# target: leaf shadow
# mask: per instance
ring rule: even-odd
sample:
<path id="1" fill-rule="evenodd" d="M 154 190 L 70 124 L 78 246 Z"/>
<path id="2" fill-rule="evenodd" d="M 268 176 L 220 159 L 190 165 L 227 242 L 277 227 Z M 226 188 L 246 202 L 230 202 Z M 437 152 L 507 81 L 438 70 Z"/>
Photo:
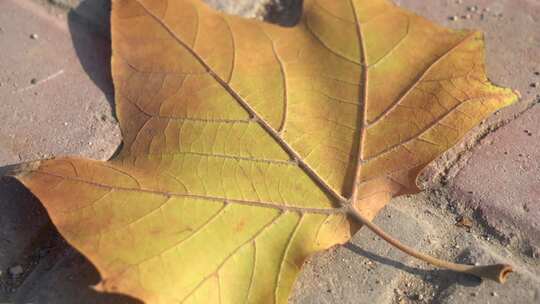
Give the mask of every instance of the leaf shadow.
<path id="1" fill-rule="evenodd" d="M 276 24 L 286 27 L 291 27 L 296 25 L 299 21 L 302 15 L 303 0 L 283 0 L 276 2 L 272 1 L 266 8 L 266 15 L 264 18 L 265 21 Z"/>
<path id="2" fill-rule="evenodd" d="M 111 107 L 113 114 L 115 114 L 114 99 L 114 90 L 112 81 L 111 66 L 110 61 L 112 53 L 110 35 L 110 11 L 111 5 L 110 0 L 83 0 L 77 7 L 69 11 L 67 17 L 68 27 L 74 48 L 81 65 L 88 76 L 93 82 L 104 94 Z"/>
<path id="3" fill-rule="evenodd" d="M 342 246 L 354 253 L 369 259 L 377 263 L 383 264 L 395 268 L 413 275 L 432 285 L 435 289 L 436 294 L 441 294 L 446 290 L 455 285 L 470 287 L 480 286 L 482 280 L 471 275 L 461 274 L 453 271 L 442 269 L 427 270 L 413 267 L 406 265 L 401 262 L 382 256 L 366 250 L 350 242 L 344 245 Z M 457 259 L 460 260 L 464 257 L 460 255 Z"/>
<path id="4" fill-rule="evenodd" d="M 80 253 L 66 242 L 56 229 L 40 201 L 15 178 L 0 176 L 0 201 L 2 208 L 10 208 L 0 213 L 0 221 L 3 225 L 7 222 L 15 223 L 18 229 L 10 229 L 9 233 L 1 235 L 4 242 L 14 247 L 19 246 L 25 249 L 18 256 L 14 256 L 10 262 L 23 266 L 24 274 L 18 277 L 7 275 L 2 278 L 3 289 L 8 289 L 8 293 L 0 291 L 0 301 L 17 303 L 94 304 L 102 303 L 121 304 L 142 304 L 143 302 L 132 297 L 117 293 L 99 292 L 92 288 L 101 281 L 101 277 L 95 266 Z M 35 229 L 26 229 L 26 226 L 40 226 Z M 0 167 L 0 173 L 9 170 L 4 167 Z"/>
<path id="5" fill-rule="evenodd" d="M 81 65 L 89 77 L 94 83 L 104 94 L 111 107 L 112 112 L 115 117 L 114 91 L 112 79 L 110 60 L 112 54 L 110 30 L 110 22 L 111 0 L 82 0 L 77 7 L 69 11 L 67 20 L 72 42 Z M 284 0 L 277 4 L 272 1 L 267 7 L 267 13 L 264 19 L 268 22 L 278 24 L 282 26 L 289 27 L 296 25 L 300 20 L 302 13 L 303 0 Z"/>

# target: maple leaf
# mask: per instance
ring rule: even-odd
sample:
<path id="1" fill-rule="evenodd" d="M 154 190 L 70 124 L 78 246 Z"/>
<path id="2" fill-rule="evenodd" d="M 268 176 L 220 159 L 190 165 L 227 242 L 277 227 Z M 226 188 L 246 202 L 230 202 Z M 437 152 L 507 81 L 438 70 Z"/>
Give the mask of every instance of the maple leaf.
<path id="1" fill-rule="evenodd" d="M 34 163 L 33 168 L 17 176 L 42 202 L 60 233 L 95 265 L 103 278 L 99 289 L 125 293 L 151 303 L 286 303 L 291 287 L 305 259 L 313 253 L 347 241 L 364 224 L 404 251 L 440 266 L 491 277 L 502 281 L 510 269 L 504 265 L 484 268 L 448 264 L 415 252 L 395 241 L 369 222 L 393 196 L 420 191 L 414 181 L 423 167 L 453 145 L 473 126 L 495 111 L 517 100 L 515 92 L 491 85 L 485 75 L 482 33 L 447 30 L 383 0 L 359 1 L 305 0 L 303 19 L 291 29 L 216 12 L 197 0 L 112 0 L 112 64 L 117 112 L 124 140 L 121 152 L 108 163 L 71 157 Z"/>

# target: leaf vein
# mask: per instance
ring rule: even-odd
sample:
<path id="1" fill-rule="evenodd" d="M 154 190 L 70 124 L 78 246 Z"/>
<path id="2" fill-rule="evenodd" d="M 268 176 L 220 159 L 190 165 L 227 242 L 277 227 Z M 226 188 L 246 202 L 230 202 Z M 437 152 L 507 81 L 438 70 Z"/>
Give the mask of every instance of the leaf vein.
<path id="1" fill-rule="evenodd" d="M 481 96 L 473 98 L 466 99 L 452 107 L 449 111 L 440 116 L 434 121 L 428 125 L 422 130 L 397 143 L 365 159 L 366 162 L 370 161 L 382 155 L 393 151 L 397 148 L 410 142 L 430 130 L 451 114 L 457 109 L 461 106 L 469 102 L 476 100 L 480 101 L 484 98 L 491 97 L 489 96 Z"/>
<path id="2" fill-rule="evenodd" d="M 208 64 L 199 55 L 174 33 L 170 27 L 161 20 L 144 5 L 140 0 L 136 0 L 139 4 L 152 19 L 159 24 L 182 46 L 191 53 L 194 58 L 206 69 L 207 69 L 214 79 L 252 116 L 256 119 L 256 120 L 271 137 L 288 153 L 293 160 L 298 161 L 300 166 L 310 178 L 314 181 L 326 192 L 338 202 L 343 202 L 347 200 L 326 183 L 300 156 L 292 147 L 287 144 L 279 134 L 271 127 L 269 123 L 265 120 L 228 84 L 216 74 Z"/>
<path id="3" fill-rule="evenodd" d="M 300 217 L 295 225 L 294 229 L 291 232 L 288 238 L 287 243 L 284 249 L 283 250 L 281 257 L 281 262 L 277 272 L 276 277 L 274 291 L 274 296 L 276 303 L 278 299 L 278 294 L 281 278 L 282 271 L 286 260 L 287 255 L 289 251 L 292 241 L 296 235 L 297 231 L 301 224 L 303 219 L 303 215 L 300 215 Z"/>
<path id="4" fill-rule="evenodd" d="M 366 128 L 369 128 L 378 123 L 392 111 L 396 108 L 396 106 L 404 100 L 423 80 L 436 65 L 443 60 L 450 54 L 464 43 L 468 41 L 473 37 L 474 37 L 474 33 L 471 33 L 461 40 L 455 45 L 450 48 L 441 56 L 432 62 L 422 73 L 422 74 L 405 89 L 400 97 L 383 111 L 379 114 L 370 122 L 366 123 Z"/>
<path id="5" fill-rule="evenodd" d="M 170 196 L 183 197 L 197 199 L 203 199 L 211 201 L 215 201 L 266 208 L 303 213 L 324 214 L 339 214 L 344 211 L 340 208 L 322 208 L 300 207 L 295 207 L 302 204 L 294 203 L 285 205 L 281 203 L 268 201 L 259 202 L 259 201 L 236 199 L 206 195 L 169 192 L 164 192 L 148 189 L 142 189 L 123 187 L 113 186 L 92 181 L 84 180 L 83 179 L 60 175 L 48 172 L 34 171 L 35 174 L 41 174 L 61 178 L 94 186 L 100 188 L 124 191 L 129 191 L 146 193 L 150 193 L 163 196 Z"/>
<path id="6" fill-rule="evenodd" d="M 279 66 L 282 78 L 283 91 L 283 95 L 282 99 L 283 103 L 283 109 L 282 120 L 278 128 L 277 132 L 281 134 L 284 130 L 287 122 L 288 108 L 288 91 L 287 80 L 284 63 L 281 58 L 277 52 L 275 46 L 275 42 L 271 38 L 264 30 L 263 28 L 260 28 L 261 32 L 265 35 L 270 42 L 272 47 L 272 51 L 275 58 Z"/>
<path id="7" fill-rule="evenodd" d="M 272 218 L 269 222 L 262 226 L 259 230 L 255 232 L 254 236 L 253 236 L 233 250 L 217 267 L 213 272 L 208 275 L 183 298 L 179 303 L 183 303 L 192 296 L 194 292 L 200 288 L 204 283 L 222 268 L 227 261 L 231 258 L 240 250 L 246 245 L 250 243 L 255 240 L 259 236 L 267 229 L 273 225 L 283 215 L 280 213 Z"/>

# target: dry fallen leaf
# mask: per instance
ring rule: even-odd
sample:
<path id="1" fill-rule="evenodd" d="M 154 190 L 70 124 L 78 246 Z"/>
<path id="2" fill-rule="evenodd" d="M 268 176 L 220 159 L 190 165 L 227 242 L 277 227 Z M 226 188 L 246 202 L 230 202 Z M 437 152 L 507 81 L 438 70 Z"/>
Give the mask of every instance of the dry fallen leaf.
<path id="1" fill-rule="evenodd" d="M 44 161 L 17 177 L 41 200 L 60 233 L 96 266 L 104 280 L 98 288 L 131 295 L 150 303 L 286 303 L 293 283 L 305 259 L 313 253 L 347 241 L 363 222 L 373 218 L 393 196 L 419 191 L 414 180 L 424 166 L 457 142 L 466 132 L 491 113 L 517 100 L 512 90 L 491 86 L 485 75 L 482 33 L 447 30 L 383 0 L 358 1 L 306 0 L 303 17 L 297 27 L 287 28 L 218 13 L 197 0 L 113 0 L 112 16 L 113 70 L 117 112 L 125 142 L 117 157 L 107 162 L 73 158 Z"/>

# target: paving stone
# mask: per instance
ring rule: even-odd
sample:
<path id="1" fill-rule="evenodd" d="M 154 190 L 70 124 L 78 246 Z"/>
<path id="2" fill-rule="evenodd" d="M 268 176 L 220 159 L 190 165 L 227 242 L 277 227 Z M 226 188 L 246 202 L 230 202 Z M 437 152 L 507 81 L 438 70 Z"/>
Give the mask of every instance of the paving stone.
<path id="1" fill-rule="evenodd" d="M 394 199 L 374 221 L 386 231 L 400 240 L 420 251 L 443 259 L 460 263 L 473 264 L 508 263 L 512 265 L 515 272 L 511 274 L 505 284 L 501 284 L 431 267 L 398 251 L 363 228 L 353 239 L 352 243 L 314 256 L 304 268 L 295 286 L 290 303 L 372 303 L 385 304 L 408 303 L 508 303 L 508 299 L 514 298 L 518 304 L 536 303 L 539 297 L 540 269 L 536 263 L 522 260 L 519 254 L 511 251 L 493 240 L 488 241 L 480 235 L 457 226 L 445 207 L 431 204 L 426 195 L 420 194 L 404 198 Z M 498 297 L 491 299 L 493 291 Z"/>
<path id="2" fill-rule="evenodd" d="M 88 28 L 84 23 L 70 22 L 69 26 L 66 18 L 49 15 L 43 7 L 29 0 L 2 0 L 0 4 L 0 43 L 3 52 L 0 58 L 0 99 L 1 103 L 0 120 L 0 178 L 8 165 L 55 156 L 74 154 L 99 159 L 106 159 L 113 153 L 120 142 L 120 132 L 113 117 L 110 104 L 112 88 L 108 71 L 110 51 L 107 40 Z M 0 185 L 0 269 L 4 275 L 0 276 L 0 299 L 23 279 L 24 274 L 15 280 L 7 275 L 6 268 L 23 262 L 25 271 L 31 271 L 32 261 L 28 261 L 27 257 L 37 252 L 42 238 L 51 233 L 50 220 L 40 203 L 23 187 L 16 182 L 1 180 Z"/>
<path id="3" fill-rule="evenodd" d="M 477 208 L 482 219 L 506 238 L 511 238 L 516 234 L 532 246 L 532 250 L 540 245 L 540 225 L 537 220 L 540 216 L 540 169 L 539 164 L 540 154 L 540 122 L 540 109 L 535 107 L 519 118 L 514 120 L 524 109 L 540 101 L 540 89 L 530 85 L 540 80 L 538 73 L 540 67 L 540 2 L 533 0 L 479 0 L 475 2 L 447 0 L 438 1 L 435 10 L 432 2 L 417 0 L 397 0 L 399 4 L 435 21 L 454 28 L 475 28 L 485 32 L 487 53 L 487 68 L 489 78 L 497 84 L 514 88 L 521 92 L 522 98 L 518 104 L 501 111 L 500 115 L 491 117 L 486 124 L 476 129 L 486 129 L 488 125 L 495 125 L 513 120 L 509 125 L 489 134 L 473 151 L 466 151 L 465 159 L 469 158 L 467 162 L 460 165 L 461 170 L 454 179 L 450 177 L 448 188 L 453 199 L 464 202 L 471 208 Z M 470 11 L 470 7 L 477 7 L 470 19 L 449 20 L 449 16 L 461 16 Z M 463 153 L 463 145 L 449 153 Z"/>
<path id="4" fill-rule="evenodd" d="M 91 26 L 105 36 L 108 37 L 110 36 L 110 14 L 111 0 L 91 0 L 81 1 L 77 0 L 70 6 L 74 9 L 70 11 L 69 18 L 70 21 L 78 20 L 82 20 L 89 23 Z"/>
<path id="5" fill-rule="evenodd" d="M 483 218 L 500 233 L 508 237 L 516 234 L 528 240 L 535 246 L 540 246 L 540 183 L 540 106 L 535 106 L 525 114 L 494 133 L 487 136 L 475 150 L 465 166 L 451 183 L 452 189 L 464 200 L 480 211 Z"/>
<path id="6" fill-rule="evenodd" d="M 27 190 L 21 185 L 13 179 L 4 179 L 0 178 L 0 289 L 0 303 L 6 299 L 7 295 L 11 293 L 13 288 L 23 279 L 24 272 L 31 271 L 31 266 L 32 256 L 36 254 L 37 248 L 48 243 L 51 236 L 54 236 L 54 230 L 46 213 L 40 202 Z"/>
<path id="7" fill-rule="evenodd" d="M 467 1 L 445 0 L 432 1 L 416 0 L 395 0 L 396 3 L 418 14 L 445 26 L 457 29 L 475 29 L 485 33 L 488 76 L 490 80 L 499 85 L 513 88 L 519 91 L 522 96 L 521 104 L 526 104 L 538 99 L 539 90 L 533 90 L 530 84 L 540 79 L 533 73 L 540 69 L 540 20 L 540 3 L 536 0 L 483 0 Z M 476 6 L 477 10 L 470 19 L 459 18 L 458 21 L 451 21 L 448 17 L 454 15 L 461 16 L 467 13 L 470 6 Z M 518 105 L 504 111 L 503 115 L 511 115 L 522 108 Z M 489 7 L 489 13 L 483 10 Z"/>
<path id="8" fill-rule="evenodd" d="M 355 236 L 350 243 L 317 255 L 305 266 L 296 284 L 290 303 L 322 303 L 390 303 L 395 296 L 394 291 L 398 286 L 404 273 L 410 272 L 421 275 L 429 273 L 409 266 L 413 258 L 392 247 L 365 228 L 362 228 Z M 414 217 L 399 210 L 392 206 L 388 206 L 374 222 L 384 228 L 390 235 L 399 235 L 401 242 L 416 246 L 420 245 L 430 229 L 425 226 L 426 222 L 419 222 Z"/>
<path id="9" fill-rule="evenodd" d="M 443 304 L 466 303 L 479 303 L 502 304 L 510 303 L 517 304 L 540 303 L 540 280 L 539 273 L 532 273 L 528 266 L 513 263 L 514 273 L 510 274 L 511 279 L 503 285 L 497 283 L 492 281 L 483 281 L 479 286 L 467 286 L 460 284 L 453 284 L 436 296 L 435 302 Z M 498 262 L 509 259 L 498 256 L 493 249 L 481 244 L 477 244 L 469 248 L 466 254 L 469 258 L 468 262 L 472 261 L 483 264 Z"/>
<path id="10" fill-rule="evenodd" d="M 27 191 L 24 187 L 14 180 L 6 180 L 0 179 L 0 248 L 0 271 L 6 273 L 9 267 L 14 266 L 21 258 L 32 247 L 32 243 L 38 238 L 41 231 L 46 228 L 49 222 L 44 209 L 36 198 Z"/>
<path id="11" fill-rule="evenodd" d="M 0 114 L 0 166 L 60 155 L 77 154 L 99 159 L 106 159 L 113 153 L 120 142 L 120 132 L 111 114 L 111 106 L 107 100 L 112 100 L 112 88 L 109 69 L 110 50 L 105 39 L 90 32 L 83 24 L 71 23 L 69 30 L 65 20 L 48 15 L 42 7 L 31 1 L 5 0 L 0 2 L 0 18 L 2 54 L 0 58 L 0 99 L 2 103 Z M 31 34 L 37 34 L 40 39 L 30 39 Z"/>
<path id="12" fill-rule="evenodd" d="M 43 260 L 21 287 L 16 294 L 9 299 L 15 303 L 36 303 L 43 304 L 47 303 L 56 304 L 70 304 L 74 303 L 83 304 L 101 304 L 105 303 L 142 304 L 142 302 L 125 295 L 110 293 L 103 293 L 95 291 L 92 286 L 100 282 L 100 277 L 94 266 L 85 258 L 72 248 L 65 248 Z"/>

